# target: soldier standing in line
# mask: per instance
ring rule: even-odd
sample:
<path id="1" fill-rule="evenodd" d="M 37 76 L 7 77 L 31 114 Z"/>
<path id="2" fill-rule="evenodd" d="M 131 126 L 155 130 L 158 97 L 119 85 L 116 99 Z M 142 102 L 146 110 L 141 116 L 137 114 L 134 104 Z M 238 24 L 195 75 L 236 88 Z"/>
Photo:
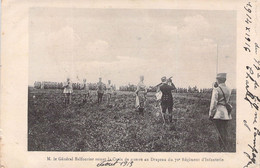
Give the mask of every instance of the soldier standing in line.
<path id="1" fill-rule="evenodd" d="M 64 86 L 63 84 L 64 89 L 63 93 L 65 94 L 65 105 L 71 104 L 71 95 L 73 91 L 72 82 L 71 84 L 70 78 L 67 78 L 67 80 L 64 84 Z"/>
<path id="2" fill-rule="evenodd" d="M 83 88 L 82 86 L 84 98 L 83 99 L 83 103 L 86 103 L 90 96 L 90 93 L 88 84 L 86 83 L 86 79 L 83 79 Z"/>
<path id="3" fill-rule="evenodd" d="M 106 87 L 107 101 L 107 105 L 109 105 L 111 100 L 113 90 L 113 86 L 111 84 L 111 80 L 108 80 L 108 83 Z"/>
<path id="4" fill-rule="evenodd" d="M 169 117 L 169 121 L 172 122 L 172 115 L 173 103 L 172 90 L 175 90 L 176 88 L 174 84 L 173 84 L 171 79 L 167 79 L 165 76 L 161 78 L 161 80 L 162 84 L 159 86 L 159 90 L 162 92 L 161 103 L 161 107 L 164 120 L 166 120 L 166 111 L 168 108 Z"/>
<path id="5" fill-rule="evenodd" d="M 145 84 L 144 83 L 144 76 L 140 76 L 140 81 L 137 85 L 137 88 L 135 92 L 136 94 L 136 105 L 135 105 L 137 109 L 137 110 L 140 114 L 144 116 L 144 110 L 146 102 L 147 90 L 147 88 Z"/>
<path id="6" fill-rule="evenodd" d="M 97 89 L 98 99 L 98 103 L 99 105 L 102 101 L 103 96 L 104 94 L 105 86 L 102 82 L 102 78 L 100 76 L 99 81 L 97 84 Z"/>
<path id="7" fill-rule="evenodd" d="M 226 73 L 218 73 L 216 78 L 217 82 L 215 84 L 213 89 L 209 113 L 209 119 L 213 121 L 217 128 L 220 135 L 219 136 L 219 144 L 221 148 L 226 148 L 226 146 L 228 142 L 228 131 L 227 133 L 228 121 L 232 120 L 231 114 L 229 114 L 225 105 L 229 101 L 231 93 L 231 89 L 228 88 L 225 83 L 226 81 Z"/>

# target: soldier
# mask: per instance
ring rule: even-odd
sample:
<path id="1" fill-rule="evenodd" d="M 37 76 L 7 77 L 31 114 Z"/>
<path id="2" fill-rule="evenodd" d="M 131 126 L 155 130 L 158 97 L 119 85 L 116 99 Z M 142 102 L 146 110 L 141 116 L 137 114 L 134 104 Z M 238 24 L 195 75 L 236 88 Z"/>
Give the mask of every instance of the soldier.
<path id="1" fill-rule="evenodd" d="M 99 78 L 99 83 L 98 81 L 97 86 L 98 100 L 98 104 L 102 102 L 102 100 L 105 88 L 104 84 L 102 82 L 102 78 Z"/>
<path id="2" fill-rule="evenodd" d="M 64 91 L 63 92 L 65 95 L 65 105 L 71 104 L 71 95 L 73 91 L 72 82 L 71 84 L 70 78 L 67 78 L 67 81 L 65 82 L 63 88 L 64 86 Z"/>
<path id="3" fill-rule="evenodd" d="M 111 80 L 108 80 L 108 83 L 106 87 L 107 101 L 107 105 L 111 104 L 110 103 L 113 90 L 113 88 L 111 84 Z"/>
<path id="4" fill-rule="evenodd" d="M 140 82 L 138 83 L 136 91 L 135 90 L 136 96 L 136 106 L 137 110 L 140 114 L 144 115 L 144 111 L 146 99 L 147 91 L 146 85 L 144 83 L 144 76 L 140 76 Z"/>
<path id="5" fill-rule="evenodd" d="M 83 103 L 86 103 L 87 101 L 88 98 L 89 100 L 90 94 L 89 87 L 87 83 L 86 84 L 86 79 L 83 79 L 83 88 L 82 86 L 84 98 L 83 99 Z"/>
<path id="6" fill-rule="evenodd" d="M 172 115 L 173 103 L 172 90 L 175 90 L 176 88 L 174 84 L 173 84 L 171 79 L 167 79 L 165 76 L 161 78 L 161 80 L 162 84 L 159 87 L 159 89 L 162 93 L 161 101 L 161 105 L 162 113 L 164 120 L 166 119 L 165 114 L 166 116 L 166 111 L 168 108 L 169 117 L 169 121 L 172 122 Z"/>
<path id="7" fill-rule="evenodd" d="M 228 114 L 225 104 L 229 101 L 231 93 L 231 89 L 228 88 L 225 83 L 226 79 L 226 73 L 219 73 L 216 78 L 217 82 L 215 84 L 212 92 L 212 96 L 211 101 L 209 113 L 209 119 L 213 121 L 217 128 L 220 135 L 219 136 L 219 144 L 223 149 L 223 147 L 226 148 L 227 142 L 227 135 L 228 137 L 227 127 L 228 121 L 232 119 L 231 114 Z M 225 101 L 226 98 L 226 103 Z"/>

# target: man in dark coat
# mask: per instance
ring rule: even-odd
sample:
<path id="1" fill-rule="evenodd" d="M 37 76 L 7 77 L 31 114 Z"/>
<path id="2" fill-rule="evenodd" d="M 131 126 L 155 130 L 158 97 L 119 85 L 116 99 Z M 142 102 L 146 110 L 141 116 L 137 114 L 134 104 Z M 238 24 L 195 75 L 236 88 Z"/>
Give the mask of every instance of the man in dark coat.
<path id="1" fill-rule="evenodd" d="M 172 90 L 175 90 L 176 88 L 172 82 L 171 78 L 170 80 L 169 78 L 168 81 L 166 77 L 162 77 L 161 79 L 162 83 L 159 88 L 159 89 L 162 93 L 161 102 L 161 106 L 164 119 L 165 119 L 165 114 L 167 109 L 168 109 L 169 117 L 169 121 L 172 122 L 172 115 L 173 103 Z"/>

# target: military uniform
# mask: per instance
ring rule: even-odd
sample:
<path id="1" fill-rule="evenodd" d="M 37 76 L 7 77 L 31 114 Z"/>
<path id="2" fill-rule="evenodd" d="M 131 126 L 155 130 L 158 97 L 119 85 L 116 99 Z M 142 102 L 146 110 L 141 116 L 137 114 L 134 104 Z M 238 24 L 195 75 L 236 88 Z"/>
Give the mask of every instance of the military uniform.
<path id="1" fill-rule="evenodd" d="M 69 79 L 64 83 L 63 87 L 64 85 L 64 91 L 63 92 L 65 95 L 65 105 L 72 103 L 71 102 L 71 95 L 73 91 L 73 87 L 71 81 L 70 83 Z"/>
<path id="2" fill-rule="evenodd" d="M 145 105 L 146 99 L 147 89 L 145 84 L 141 81 L 140 81 L 137 86 L 136 95 L 137 95 L 136 98 L 136 108 L 137 108 L 139 112 L 143 112 Z"/>
<path id="3" fill-rule="evenodd" d="M 112 85 L 111 84 L 107 84 L 106 87 L 106 94 L 112 95 L 112 90 L 113 92 L 112 88 Z"/>
<path id="4" fill-rule="evenodd" d="M 170 85 L 165 82 L 164 82 L 160 85 L 159 89 L 162 93 L 161 102 L 162 113 L 165 115 L 167 109 L 170 116 L 170 123 L 172 120 L 172 115 L 173 103 L 172 90 L 175 90 L 176 88 L 172 82 L 171 85 Z M 165 80 L 167 79 L 164 76 Z M 163 78 L 162 80 L 164 80 Z"/>
<path id="5" fill-rule="evenodd" d="M 105 84 L 101 82 L 98 82 L 97 85 L 98 101 L 99 104 L 100 102 L 101 104 L 102 100 L 104 93 L 105 88 Z"/>
<path id="6" fill-rule="evenodd" d="M 64 94 L 69 93 L 71 94 L 73 91 L 72 83 L 70 82 L 65 82 L 64 85 L 64 89 L 63 93 L 66 93 Z"/>
<path id="7" fill-rule="evenodd" d="M 228 103 L 231 95 L 231 89 L 228 88 L 225 83 L 220 83 L 217 88 L 213 88 L 211 101 L 209 113 L 209 117 L 214 120 L 212 121 L 215 123 L 218 130 L 220 134 L 221 138 L 219 138 L 219 142 L 221 146 L 227 144 L 227 135 L 228 137 L 227 127 L 228 121 L 232 119 L 232 118 L 231 114 L 228 114 L 228 112 L 225 106 L 226 101 L 225 103 L 224 96 L 223 94 L 224 92 L 226 100 Z M 217 78 L 226 78 L 226 73 L 221 73 L 217 75 Z M 221 88 L 223 91 L 223 93 L 222 94 Z"/>
<path id="8" fill-rule="evenodd" d="M 89 86 L 86 82 L 87 81 L 83 81 L 82 91 L 84 96 L 83 102 L 86 102 L 88 100 L 86 99 L 90 97 L 90 93 Z"/>

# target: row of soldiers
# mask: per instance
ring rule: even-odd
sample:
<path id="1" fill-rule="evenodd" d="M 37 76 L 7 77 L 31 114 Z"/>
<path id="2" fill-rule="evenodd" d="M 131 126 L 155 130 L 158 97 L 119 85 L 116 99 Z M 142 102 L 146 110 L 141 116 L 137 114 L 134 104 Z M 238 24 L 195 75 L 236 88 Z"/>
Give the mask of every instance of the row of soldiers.
<path id="1" fill-rule="evenodd" d="M 35 81 L 34 84 L 34 88 L 37 89 L 64 89 L 64 83 L 62 82 L 55 82 L 45 81 L 39 82 L 41 81 Z M 72 86 L 73 90 L 81 90 L 83 84 L 78 82 L 77 83 L 74 82 L 73 84 L 72 82 Z M 97 83 L 88 83 L 88 86 L 90 90 L 97 90 Z M 111 86 L 115 89 L 116 89 L 116 86 L 114 85 Z"/>
<path id="2" fill-rule="evenodd" d="M 41 82 L 37 81 L 34 84 L 34 88 L 39 89 L 63 89 L 63 82 L 55 82 L 45 81 Z M 207 88 L 199 89 L 195 86 L 193 87 L 183 88 L 179 88 L 179 87 L 174 90 L 175 93 L 211 93 L 212 91 L 212 89 L 211 88 Z M 132 92 L 136 91 L 137 87 L 137 85 L 129 84 L 130 85 L 121 86 L 119 87 L 119 91 L 132 91 Z M 81 90 L 82 88 L 82 83 L 78 83 L 72 83 L 72 86 L 73 90 Z M 97 90 L 97 83 L 88 83 L 88 86 L 90 90 Z M 152 86 L 150 86 L 147 88 L 148 92 L 156 92 L 157 88 Z M 116 87 L 115 85 L 114 85 L 112 85 L 115 91 Z"/>
<path id="3" fill-rule="evenodd" d="M 102 78 L 99 78 L 99 82 L 95 85 L 96 87 L 98 98 L 97 97 L 97 101 L 99 105 L 101 103 L 103 99 L 103 96 L 106 92 L 107 96 L 107 101 L 108 105 L 109 105 L 111 98 L 112 94 L 115 90 L 115 85 L 112 85 L 110 80 L 109 79 L 107 84 L 105 84 L 102 82 Z M 64 90 L 63 92 L 65 96 L 65 104 L 66 106 L 70 104 L 71 104 L 71 96 L 73 92 L 73 88 L 72 84 L 74 83 L 71 83 L 70 78 L 67 78 L 67 80 L 63 85 Z M 86 103 L 88 99 L 89 101 L 90 95 L 90 85 L 87 83 L 86 79 L 83 79 L 83 84 L 81 85 L 80 86 L 81 93 L 83 94 L 83 103 Z"/>

